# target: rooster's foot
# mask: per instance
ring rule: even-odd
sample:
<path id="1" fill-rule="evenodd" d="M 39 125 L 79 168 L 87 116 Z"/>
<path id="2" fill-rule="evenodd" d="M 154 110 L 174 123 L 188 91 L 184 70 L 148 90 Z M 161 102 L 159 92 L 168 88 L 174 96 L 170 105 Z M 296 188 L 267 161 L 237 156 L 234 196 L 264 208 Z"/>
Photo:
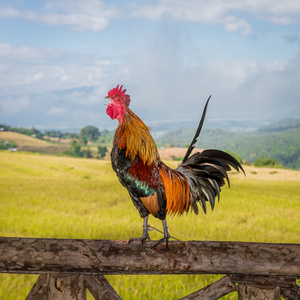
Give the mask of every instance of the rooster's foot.
<path id="1" fill-rule="evenodd" d="M 138 238 L 133 238 L 129 239 L 128 243 L 130 243 L 134 241 L 139 241 L 143 244 L 144 244 L 146 240 L 150 240 L 150 235 L 149 237 L 148 231 L 145 235 L 144 233 L 143 236 Z"/>
<path id="2" fill-rule="evenodd" d="M 148 222 L 148 216 L 144 218 L 143 227 L 143 233 L 142 237 L 136 238 L 132 238 L 127 242 L 130 243 L 134 241 L 140 241 L 143 245 L 147 239 L 148 240 L 150 241 L 150 237 L 148 231 L 151 231 L 151 229 L 149 229 Z"/>
<path id="3" fill-rule="evenodd" d="M 160 245 L 164 243 L 165 243 L 166 247 L 164 248 L 167 250 L 169 250 L 169 245 L 168 247 L 169 238 L 171 237 L 165 237 L 159 240 L 158 241 L 156 244 L 151 247 L 151 249 L 154 249 Z"/>
<path id="4" fill-rule="evenodd" d="M 151 247 L 151 249 L 155 249 L 155 248 L 163 243 L 165 243 L 166 247 L 166 248 L 164 249 L 169 250 L 169 248 L 168 244 L 169 240 L 171 237 L 168 231 L 168 227 L 166 221 L 166 219 L 162 220 L 162 221 L 164 233 L 163 231 L 164 236 L 165 237 L 159 240 L 158 241 L 155 245 Z"/>

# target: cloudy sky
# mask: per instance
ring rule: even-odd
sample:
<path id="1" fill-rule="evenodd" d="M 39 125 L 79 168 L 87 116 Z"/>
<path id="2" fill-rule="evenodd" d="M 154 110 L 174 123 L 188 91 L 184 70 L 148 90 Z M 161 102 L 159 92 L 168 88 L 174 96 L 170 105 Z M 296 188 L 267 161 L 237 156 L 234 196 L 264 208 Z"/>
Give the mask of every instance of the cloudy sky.
<path id="1" fill-rule="evenodd" d="M 208 96 L 213 94 L 207 117 L 209 124 L 221 124 L 225 121 L 231 121 L 248 123 L 250 127 L 289 117 L 300 117 L 300 1 L 290 0 L 175 0 L 139 1 L 59 0 L 55 1 L 39 0 L 24 1 L 16 0 L 2 0 L 0 4 L 0 122 L 12 126 L 34 126 L 40 129 L 51 128 L 59 129 L 92 125 L 102 128 L 112 128 L 117 125 L 116 120 L 112 121 L 105 113 L 104 98 L 109 90 L 119 84 L 123 84 L 131 96 L 131 108 L 149 125 L 175 123 L 198 120 Z"/>

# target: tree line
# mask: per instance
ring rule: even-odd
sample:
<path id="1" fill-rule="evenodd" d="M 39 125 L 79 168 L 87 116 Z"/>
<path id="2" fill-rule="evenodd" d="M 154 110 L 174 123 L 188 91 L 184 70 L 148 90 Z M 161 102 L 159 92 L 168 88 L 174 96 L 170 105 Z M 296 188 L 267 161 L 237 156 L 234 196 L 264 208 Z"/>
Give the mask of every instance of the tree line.
<path id="1" fill-rule="evenodd" d="M 96 157 L 94 157 L 93 153 L 91 149 L 88 145 L 90 144 L 88 143 L 94 143 L 99 142 L 99 139 L 101 135 L 101 132 L 97 127 L 89 125 L 90 126 L 83 127 L 80 131 L 79 135 L 75 137 L 75 136 L 72 137 L 71 148 L 72 149 L 66 152 L 66 153 L 72 156 L 79 157 L 92 158 L 100 158 L 100 159 L 105 157 L 108 150 L 106 146 L 97 145 L 97 150 Z M 106 135 L 108 131 L 104 131 L 103 134 Z"/>
<path id="2" fill-rule="evenodd" d="M 91 158 L 95 157 L 94 153 L 89 146 L 90 143 L 100 143 L 104 145 L 97 145 L 96 158 L 104 158 L 108 150 L 106 144 L 111 141 L 113 134 L 114 133 L 107 130 L 100 131 L 97 127 L 90 125 L 82 128 L 79 134 L 75 132 L 68 132 L 64 133 L 58 130 L 50 130 L 40 131 L 34 127 L 30 128 L 31 129 L 20 127 L 13 127 L 4 124 L 0 124 L 0 131 L 10 131 L 15 132 L 27 135 L 36 138 L 40 139 L 49 140 L 49 138 L 67 139 L 71 139 L 71 149 L 64 153 L 75 157 L 82 157 Z M 10 146 L 11 148 L 11 142 L 6 144 L 0 145 L 0 149 L 6 149 Z M 17 146 L 15 143 L 12 145 Z"/>
<path id="3" fill-rule="evenodd" d="M 37 138 L 43 139 L 43 135 L 42 132 L 41 132 L 34 127 L 30 128 L 31 129 L 25 128 L 11 127 L 11 126 L 3 124 L 0 124 L 1 131 L 9 131 L 16 132 L 22 134 L 23 134 Z"/>
<path id="4" fill-rule="evenodd" d="M 252 163 L 257 166 L 274 166 L 278 167 L 282 166 L 294 169 L 300 169 L 300 128 L 293 128 L 281 130 L 277 128 L 271 132 L 265 132 L 258 131 L 250 133 L 243 133 L 231 132 L 227 130 L 215 129 L 204 129 L 199 144 L 199 148 L 217 148 L 226 151 L 232 152 L 236 158 L 244 163 Z M 63 133 L 58 130 L 49 130 L 42 132 L 33 127 L 29 129 L 8 126 L 0 123 L 0 130 L 12 131 L 42 139 L 49 137 L 55 137 L 61 139 L 71 139 L 71 149 L 65 154 L 77 157 L 83 157 L 90 158 L 94 157 L 101 158 L 105 157 L 112 142 L 114 131 L 100 130 L 96 127 L 90 125 L 82 128 L 79 133 L 71 132 Z M 186 128 L 182 128 L 170 132 L 157 140 L 159 146 L 177 146 L 184 147 L 188 145 L 194 133 L 194 129 Z M 98 145 L 96 151 L 91 151 L 90 144 Z M 10 145 L 2 145 L 3 150 Z M 269 125 L 268 131 L 272 130 Z"/>

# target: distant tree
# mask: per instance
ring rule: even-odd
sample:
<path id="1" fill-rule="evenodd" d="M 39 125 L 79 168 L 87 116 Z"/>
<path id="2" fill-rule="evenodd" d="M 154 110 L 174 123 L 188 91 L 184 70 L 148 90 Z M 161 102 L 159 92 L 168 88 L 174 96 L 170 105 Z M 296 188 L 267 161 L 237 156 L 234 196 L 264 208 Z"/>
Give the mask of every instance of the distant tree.
<path id="1" fill-rule="evenodd" d="M 73 140 L 71 146 L 72 144 L 72 150 L 71 154 L 75 156 L 80 157 L 82 156 L 81 150 L 81 146 L 80 143 L 75 140 Z"/>
<path id="2" fill-rule="evenodd" d="M 182 161 L 183 159 L 183 157 L 179 156 L 180 157 L 176 157 L 173 153 L 171 156 L 171 158 L 172 160 L 177 161 Z"/>
<path id="3" fill-rule="evenodd" d="M 79 135 L 78 134 L 73 132 L 74 133 L 67 133 L 65 136 L 65 138 L 74 139 L 79 139 Z"/>
<path id="4" fill-rule="evenodd" d="M 92 158 L 92 152 L 90 148 L 88 148 L 82 151 L 82 156 L 86 158 Z"/>
<path id="5" fill-rule="evenodd" d="M 25 130 L 25 134 L 27 134 L 33 137 L 35 137 L 41 139 L 42 139 L 43 136 L 41 132 L 34 127 L 32 127 L 32 128 L 28 130 L 26 128 Z"/>
<path id="6" fill-rule="evenodd" d="M 80 143 L 84 146 L 86 146 L 88 142 L 88 140 L 85 135 L 80 133 L 79 138 Z"/>
<path id="7" fill-rule="evenodd" d="M 12 128 L 9 126 L 4 124 L 0 124 L 0 128 L 2 128 L 2 131 L 12 131 Z"/>
<path id="8" fill-rule="evenodd" d="M 1 141 L 0 139 L 0 150 L 3 150 L 13 148 L 17 148 L 17 144 L 15 142 L 7 141 Z"/>
<path id="9" fill-rule="evenodd" d="M 99 138 L 100 134 L 99 129 L 97 127 L 91 126 L 87 126 L 81 129 L 79 137 L 83 144 L 85 144 L 84 143 L 86 139 L 86 144 L 88 140 L 89 141 L 93 142 L 97 140 Z"/>
<path id="10" fill-rule="evenodd" d="M 55 137 L 60 139 L 59 140 L 63 137 L 63 133 L 60 131 L 51 130 L 49 131 L 45 131 L 45 136 L 51 137 Z"/>
<path id="11" fill-rule="evenodd" d="M 257 167 L 281 167 L 283 166 L 276 161 L 278 160 L 267 158 L 262 155 L 261 157 L 254 162 L 254 166 Z"/>
<path id="12" fill-rule="evenodd" d="M 100 154 L 100 158 L 106 157 L 105 156 L 108 151 L 107 147 L 106 146 L 102 147 L 103 146 L 98 146 L 98 154 Z"/>

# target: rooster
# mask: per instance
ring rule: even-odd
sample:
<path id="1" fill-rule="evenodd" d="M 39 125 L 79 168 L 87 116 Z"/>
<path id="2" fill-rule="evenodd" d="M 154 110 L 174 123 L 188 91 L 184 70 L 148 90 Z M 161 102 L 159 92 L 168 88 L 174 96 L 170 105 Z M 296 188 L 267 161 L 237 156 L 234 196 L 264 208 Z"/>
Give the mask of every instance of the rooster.
<path id="1" fill-rule="evenodd" d="M 120 182 L 127 190 L 134 205 L 143 219 L 143 232 L 142 237 L 130 239 L 129 242 L 150 240 L 148 218 L 150 214 L 162 221 L 164 237 L 157 242 L 152 249 L 165 242 L 167 250 L 170 237 L 166 221 L 166 215 L 181 215 L 190 210 L 198 215 L 198 202 L 206 214 L 206 202 L 210 203 L 213 210 L 216 197 L 220 198 L 220 189 L 225 183 L 225 179 L 229 183 L 227 172 L 231 170 L 230 166 L 238 171 L 243 169 L 239 162 L 232 156 L 220 150 L 206 150 L 191 155 L 196 143 L 202 127 L 210 97 L 207 101 L 196 133 L 182 161 L 176 169 L 172 169 L 162 162 L 155 143 L 150 133 L 150 129 L 143 122 L 129 107 L 131 100 L 123 86 L 118 86 L 110 90 L 106 98 L 110 101 L 107 105 L 106 113 L 113 119 L 117 119 L 119 123 L 114 136 L 111 157 L 112 168 L 117 175 Z"/>

